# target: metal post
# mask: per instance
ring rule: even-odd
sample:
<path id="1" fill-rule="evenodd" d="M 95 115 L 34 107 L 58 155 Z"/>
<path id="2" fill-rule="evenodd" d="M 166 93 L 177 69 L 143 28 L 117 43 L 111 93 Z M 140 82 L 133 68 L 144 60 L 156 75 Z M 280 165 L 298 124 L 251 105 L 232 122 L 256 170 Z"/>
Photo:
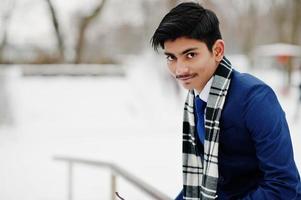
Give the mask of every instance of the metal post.
<path id="1" fill-rule="evenodd" d="M 115 200 L 116 198 L 116 176 L 113 171 L 112 173 L 111 171 L 111 200 Z"/>
<path id="2" fill-rule="evenodd" d="M 110 179 L 111 181 L 111 200 L 116 200 L 119 198 L 120 200 L 124 200 L 121 196 L 116 193 L 117 187 L 117 177 L 119 176 L 124 179 L 128 181 L 131 184 L 139 189 L 146 194 L 147 194 L 157 200 L 169 200 L 173 199 L 169 197 L 155 188 L 150 185 L 146 183 L 138 177 L 130 173 L 117 165 L 111 164 L 113 163 L 99 161 L 82 159 L 76 158 L 59 156 L 55 156 L 54 159 L 59 161 L 63 161 L 68 163 L 68 200 L 72 200 L 73 198 L 73 188 L 74 176 L 73 178 L 74 169 L 73 165 L 78 164 L 82 164 L 90 166 L 94 166 L 102 168 L 106 168 L 110 169 L 111 173 Z"/>
<path id="3" fill-rule="evenodd" d="M 68 183 L 68 200 L 73 200 L 73 164 L 72 162 L 68 162 L 68 181 L 67 179 Z"/>

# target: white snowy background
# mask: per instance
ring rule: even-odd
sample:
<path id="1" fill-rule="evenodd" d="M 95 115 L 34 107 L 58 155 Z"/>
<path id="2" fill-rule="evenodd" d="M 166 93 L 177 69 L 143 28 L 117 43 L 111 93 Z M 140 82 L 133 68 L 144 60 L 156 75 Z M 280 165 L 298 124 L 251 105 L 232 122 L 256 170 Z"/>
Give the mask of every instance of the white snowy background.
<path id="1" fill-rule="evenodd" d="M 25 77 L 21 75 L 21 67 L 17 65 L 11 66 L 4 71 L 5 77 L 5 87 L 7 91 L 13 118 L 13 126 L 0 126 L 0 200 L 64 200 L 68 199 L 67 186 L 67 164 L 53 160 L 53 156 L 61 155 L 115 163 L 171 197 L 175 197 L 180 190 L 182 182 L 181 169 L 181 132 L 183 103 L 186 93 L 182 89 L 179 95 L 166 72 L 164 57 L 158 56 L 152 53 L 145 53 L 140 55 L 127 58 L 123 65 L 126 72 L 126 77 Z M 8 40 L 12 45 L 22 45 L 38 43 L 47 46 L 53 46 L 54 40 L 53 31 L 49 26 L 49 19 L 45 14 L 45 4 L 38 0 L 18 0 L 16 5 L 9 29 Z M 293 86 L 287 95 L 282 94 L 283 74 L 282 70 L 271 68 L 250 68 L 243 56 L 229 56 L 236 68 L 242 71 L 247 71 L 261 78 L 274 89 L 287 116 L 293 142 L 296 164 L 301 171 L 301 152 L 300 119 L 295 119 L 295 114 L 301 112 L 297 105 L 298 96 L 297 85 L 301 79 L 299 72 L 295 72 L 293 78 Z M 74 200 L 105 200 L 110 198 L 110 174 L 108 170 L 80 165 L 75 167 L 74 178 Z M 126 23 L 143 24 L 141 9 L 136 4 L 139 0 L 124 1 L 112 0 L 108 2 L 107 7 L 114 8 L 115 12 L 104 11 L 102 15 L 102 22 L 105 29 L 110 30 L 111 24 Z M 62 20 L 63 30 L 72 30 L 73 13 L 77 10 L 81 12 L 88 12 L 97 1 L 91 0 L 87 1 L 57 0 L 54 2 Z M 127 200 L 152 199 L 121 179 L 117 179 L 117 192 Z M 72 44 L 75 35 L 65 35 L 69 53 L 72 57 Z"/>
<path id="2" fill-rule="evenodd" d="M 167 194 L 171 197 L 175 196 L 181 187 L 181 131 L 182 109 L 184 93 L 180 96 L 176 96 L 172 88 L 168 86 L 157 70 L 152 66 L 157 65 L 164 67 L 164 62 L 159 62 L 152 56 L 148 55 L 131 59 L 124 67 L 128 70 L 126 77 L 81 77 L 59 77 L 45 78 L 20 76 L 20 69 L 16 66 L 8 70 L 7 86 L 15 117 L 14 127 L 0 128 L 0 199 L 15 200 L 19 199 L 28 200 L 62 200 L 67 199 L 67 164 L 52 160 L 54 155 L 63 155 L 95 160 L 114 162 Z M 75 168 L 74 189 L 74 199 L 109 199 L 110 185 L 108 171 L 91 167 L 79 166 Z M 300 120 L 294 120 L 294 115 L 296 108 L 297 91 L 293 88 L 287 97 L 280 94 L 282 76 L 280 71 L 268 69 L 262 70 L 257 70 L 250 71 L 262 78 L 274 88 L 287 115 L 294 148 L 296 162 L 300 170 L 301 164 L 300 131 Z M 147 199 L 149 198 L 122 180 L 118 179 L 118 192 L 127 199 Z M 240 63 L 243 67 L 242 60 L 233 57 L 231 61 Z"/>

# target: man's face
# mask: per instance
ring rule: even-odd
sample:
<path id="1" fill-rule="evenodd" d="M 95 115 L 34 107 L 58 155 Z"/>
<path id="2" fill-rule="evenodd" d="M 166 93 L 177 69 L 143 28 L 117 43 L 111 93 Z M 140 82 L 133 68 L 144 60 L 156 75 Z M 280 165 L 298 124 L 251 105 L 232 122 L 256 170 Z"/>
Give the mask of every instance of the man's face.
<path id="1" fill-rule="evenodd" d="M 195 89 L 200 92 L 213 75 L 217 67 L 220 60 L 214 54 L 209 51 L 205 43 L 195 39 L 191 39 L 186 37 L 180 37 L 173 41 L 169 40 L 164 42 L 164 49 L 167 60 L 167 64 L 170 71 L 173 76 L 182 84 L 184 88 L 189 89 Z"/>

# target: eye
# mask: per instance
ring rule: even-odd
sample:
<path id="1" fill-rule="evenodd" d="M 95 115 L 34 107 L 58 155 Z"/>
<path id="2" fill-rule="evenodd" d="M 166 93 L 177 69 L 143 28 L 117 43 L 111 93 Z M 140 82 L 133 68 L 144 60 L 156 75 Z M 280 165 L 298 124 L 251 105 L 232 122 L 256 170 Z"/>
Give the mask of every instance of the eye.
<path id="1" fill-rule="evenodd" d="M 192 52 L 190 53 L 189 53 L 185 56 L 188 56 L 186 57 L 190 59 L 196 56 L 197 54 L 193 52 Z"/>
<path id="2" fill-rule="evenodd" d="M 175 56 L 170 55 L 166 55 L 167 62 L 168 61 L 174 61 L 175 60 Z"/>

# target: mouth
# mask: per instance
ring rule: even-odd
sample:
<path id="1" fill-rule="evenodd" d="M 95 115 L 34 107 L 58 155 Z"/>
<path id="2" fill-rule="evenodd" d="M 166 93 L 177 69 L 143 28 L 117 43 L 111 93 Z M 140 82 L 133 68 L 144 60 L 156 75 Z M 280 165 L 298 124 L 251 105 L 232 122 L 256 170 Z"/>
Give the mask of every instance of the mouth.
<path id="1" fill-rule="evenodd" d="M 197 75 L 195 74 L 186 74 L 182 75 L 176 75 L 176 79 L 183 81 L 187 81 L 195 77 Z"/>

